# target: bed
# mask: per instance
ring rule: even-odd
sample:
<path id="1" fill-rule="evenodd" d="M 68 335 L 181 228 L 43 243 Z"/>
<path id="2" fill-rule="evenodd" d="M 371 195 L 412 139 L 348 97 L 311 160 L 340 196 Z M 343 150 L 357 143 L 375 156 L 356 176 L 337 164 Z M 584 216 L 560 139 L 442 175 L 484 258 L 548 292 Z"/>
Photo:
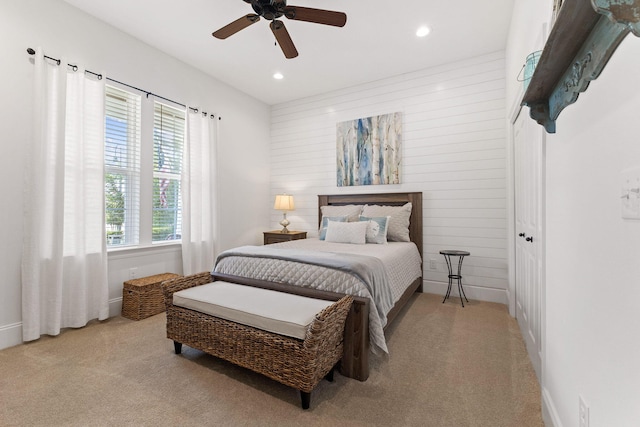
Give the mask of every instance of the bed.
<path id="1" fill-rule="evenodd" d="M 223 252 L 218 258 L 212 276 L 217 279 L 320 298 L 336 300 L 346 294 L 353 295 L 355 300 L 346 322 L 344 344 L 344 354 L 341 363 L 341 374 L 363 381 L 369 376 L 369 351 L 387 352 L 383 330 L 392 322 L 414 293 L 422 291 L 422 193 L 416 192 L 349 195 L 318 195 L 318 226 L 322 226 L 323 212 L 335 212 L 352 205 L 368 205 L 369 212 L 375 212 L 376 206 L 392 206 L 407 209 L 410 202 L 410 217 L 408 225 L 407 242 L 390 242 L 386 245 L 351 245 L 320 240 L 316 238 L 280 243 L 263 247 L 245 247 Z M 354 260 L 356 271 L 347 271 L 341 266 L 335 267 L 336 260 Z M 377 283 L 389 283 L 388 288 Z"/>

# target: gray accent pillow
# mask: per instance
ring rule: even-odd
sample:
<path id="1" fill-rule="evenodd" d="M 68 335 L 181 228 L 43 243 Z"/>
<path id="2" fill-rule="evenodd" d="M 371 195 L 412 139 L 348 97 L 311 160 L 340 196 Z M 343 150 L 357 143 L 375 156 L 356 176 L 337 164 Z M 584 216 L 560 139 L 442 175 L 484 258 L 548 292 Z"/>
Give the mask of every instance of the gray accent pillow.
<path id="1" fill-rule="evenodd" d="M 387 235 L 387 240 L 392 241 L 410 242 L 409 232 L 410 218 L 413 203 L 409 202 L 402 206 L 370 205 L 365 205 L 362 212 L 362 216 L 369 217 L 381 217 L 390 216 Z"/>

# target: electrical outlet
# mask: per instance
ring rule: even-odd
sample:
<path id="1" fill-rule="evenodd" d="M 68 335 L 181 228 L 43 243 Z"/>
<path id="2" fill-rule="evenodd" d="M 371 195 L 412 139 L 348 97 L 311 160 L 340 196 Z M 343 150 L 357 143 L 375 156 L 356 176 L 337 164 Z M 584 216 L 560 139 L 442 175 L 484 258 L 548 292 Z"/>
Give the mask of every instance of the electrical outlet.
<path id="1" fill-rule="evenodd" d="M 430 259 L 429 268 L 432 270 L 436 270 L 437 268 L 436 260 L 434 259 Z"/>
<path id="2" fill-rule="evenodd" d="M 134 267 L 129 269 L 129 278 L 130 280 L 135 279 L 138 277 L 138 268 L 136 267 Z"/>
<path id="3" fill-rule="evenodd" d="M 582 396 L 579 396 L 579 427 L 589 427 L 589 409 Z"/>

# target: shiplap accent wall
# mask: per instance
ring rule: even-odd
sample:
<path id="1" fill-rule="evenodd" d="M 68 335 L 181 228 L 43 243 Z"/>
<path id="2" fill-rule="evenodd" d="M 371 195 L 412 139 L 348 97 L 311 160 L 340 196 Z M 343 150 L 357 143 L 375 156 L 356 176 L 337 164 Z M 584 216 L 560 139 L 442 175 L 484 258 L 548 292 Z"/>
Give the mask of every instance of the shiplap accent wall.
<path id="1" fill-rule="evenodd" d="M 466 258 L 462 267 L 467 297 L 506 303 L 507 275 L 507 205 L 505 77 L 505 60 L 503 51 L 390 78 L 317 96 L 277 105 L 272 108 L 270 161 L 271 167 L 271 201 L 279 193 L 294 194 L 296 210 L 289 213 L 290 229 L 306 231 L 313 236 L 317 236 L 317 194 L 419 191 L 423 192 L 424 240 L 424 269 L 425 291 L 445 294 L 447 277 L 445 261 L 438 251 L 445 248 L 471 251 L 472 256 Z M 344 187 L 336 186 L 336 123 L 349 120 L 398 111 L 403 113 L 403 167 L 400 185 Z M 271 221 L 275 230 L 283 214 L 272 209 Z"/>

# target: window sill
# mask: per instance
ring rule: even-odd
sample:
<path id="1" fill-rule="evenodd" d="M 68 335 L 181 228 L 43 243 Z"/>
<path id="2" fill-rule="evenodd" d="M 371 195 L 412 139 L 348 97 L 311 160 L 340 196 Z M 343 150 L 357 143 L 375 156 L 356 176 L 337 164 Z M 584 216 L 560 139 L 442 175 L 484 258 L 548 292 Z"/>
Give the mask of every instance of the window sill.
<path id="1" fill-rule="evenodd" d="M 108 258 L 113 260 L 133 257 L 153 255 L 164 253 L 181 252 L 181 241 L 172 241 L 170 242 L 161 242 L 146 246 L 132 246 L 117 248 L 112 248 L 108 249 Z"/>

